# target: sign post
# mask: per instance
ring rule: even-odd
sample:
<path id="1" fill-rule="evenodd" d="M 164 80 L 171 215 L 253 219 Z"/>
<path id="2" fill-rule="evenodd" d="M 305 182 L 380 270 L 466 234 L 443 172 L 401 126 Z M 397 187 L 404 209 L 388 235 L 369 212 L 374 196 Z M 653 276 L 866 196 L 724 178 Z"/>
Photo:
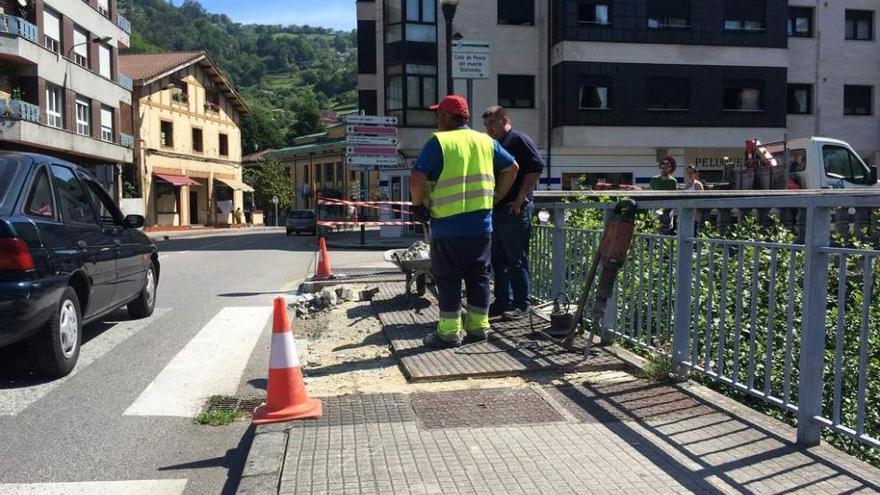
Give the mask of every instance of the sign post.
<path id="1" fill-rule="evenodd" d="M 488 79 L 490 70 L 490 46 L 489 42 L 483 41 L 457 40 L 453 42 L 452 59 L 453 57 L 453 79 L 466 79 L 467 91 L 466 97 L 473 117 L 474 108 L 473 95 L 473 79 Z"/>
<path id="2" fill-rule="evenodd" d="M 272 200 L 273 203 L 275 208 L 275 227 L 279 226 L 278 210 L 279 198 L 277 195 L 273 195 Z"/>

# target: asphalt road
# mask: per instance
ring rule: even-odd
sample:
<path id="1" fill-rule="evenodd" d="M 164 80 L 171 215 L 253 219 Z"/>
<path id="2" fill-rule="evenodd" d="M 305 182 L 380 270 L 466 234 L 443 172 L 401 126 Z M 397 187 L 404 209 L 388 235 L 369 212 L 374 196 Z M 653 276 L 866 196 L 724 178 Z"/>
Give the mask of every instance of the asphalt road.
<path id="1" fill-rule="evenodd" d="M 35 380 L 21 361 L 21 348 L 0 349 L 0 493 L 70 493 L 83 488 L 92 493 L 209 494 L 234 492 L 253 434 L 248 422 L 216 427 L 194 425 L 192 408 L 213 393 L 251 395 L 262 393 L 267 372 L 272 298 L 294 290 L 297 282 L 313 270 L 314 237 L 286 237 L 283 233 L 266 232 L 177 239 L 159 242 L 161 271 L 156 313 L 147 320 L 130 320 L 124 309 L 85 329 L 80 361 L 71 376 L 50 382 Z M 330 254 L 335 266 L 366 266 L 380 262 L 380 252 L 343 251 Z"/>

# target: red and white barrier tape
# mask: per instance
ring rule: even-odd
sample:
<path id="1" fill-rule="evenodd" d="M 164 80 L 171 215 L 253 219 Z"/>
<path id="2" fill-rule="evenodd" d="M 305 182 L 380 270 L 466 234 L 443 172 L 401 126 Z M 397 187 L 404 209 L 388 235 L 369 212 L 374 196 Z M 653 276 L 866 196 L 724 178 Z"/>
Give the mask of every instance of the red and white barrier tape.
<path id="1" fill-rule="evenodd" d="M 366 207 L 383 204 L 409 206 L 413 203 L 406 201 L 353 201 L 331 198 L 323 198 L 317 203 L 327 205 L 341 205 L 364 206 Z"/>
<path id="2" fill-rule="evenodd" d="M 405 221 L 366 221 L 362 222 L 352 221 L 318 221 L 317 226 L 328 227 L 353 226 L 394 226 L 415 225 L 419 225 L 421 222 Z"/>

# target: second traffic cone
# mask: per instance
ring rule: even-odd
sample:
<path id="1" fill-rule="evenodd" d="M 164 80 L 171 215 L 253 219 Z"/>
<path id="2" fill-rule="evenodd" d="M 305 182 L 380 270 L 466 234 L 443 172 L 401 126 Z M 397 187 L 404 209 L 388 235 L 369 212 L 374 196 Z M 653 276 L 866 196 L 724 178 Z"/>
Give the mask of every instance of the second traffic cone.
<path id="1" fill-rule="evenodd" d="M 309 399 L 305 386 L 300 363 L 298 358 L 284 299 L 279 297 L 274 300 L 274 317 L 267 391 L 267 400 L 255 410 L 252 422 L 258 424 L 281 422 L 299 419 L 318 418 L 322 417 L 322 404 L 319 399 Z"/>
<path id="2" fill-rule="evenodd" d="M 329 256 L 326 245 L 325 238 L 321 237 L 319 240 L 319 253 L 318 262 L 316 268 L 315 279 L 327 279 L 335 277 L 332 271 Z"/>

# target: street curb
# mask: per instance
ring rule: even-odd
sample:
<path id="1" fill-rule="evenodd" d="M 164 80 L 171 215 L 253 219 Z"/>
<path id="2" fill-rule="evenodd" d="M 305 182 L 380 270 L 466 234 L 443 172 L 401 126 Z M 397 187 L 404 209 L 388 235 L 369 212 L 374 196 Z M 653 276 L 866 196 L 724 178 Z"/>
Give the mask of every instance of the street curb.
<path id="1" fill-rule="evenodd" d="M 358 243 L 341 243 L 327 242 L 328 249 L 358 250 L 369 251 L 384 251 L 392 249 L 405 249 L 411 246 L 412 243 L 406 244 L 383 245 L 367 244 L 362 245 Z"/>
<path id="2" fill-rule="evenodd" d="M 210 229 L 210 231 L 203 230 L 191 231 L 172 231 L 144 232 L 151 240 L 161 242 L 182 239 L 195 239 L 207 237 L 217 237 L 250 234 L 262 234 L 284 232 L 284 227 L 256 227 L 258 228 L 226 229 Z"/>

